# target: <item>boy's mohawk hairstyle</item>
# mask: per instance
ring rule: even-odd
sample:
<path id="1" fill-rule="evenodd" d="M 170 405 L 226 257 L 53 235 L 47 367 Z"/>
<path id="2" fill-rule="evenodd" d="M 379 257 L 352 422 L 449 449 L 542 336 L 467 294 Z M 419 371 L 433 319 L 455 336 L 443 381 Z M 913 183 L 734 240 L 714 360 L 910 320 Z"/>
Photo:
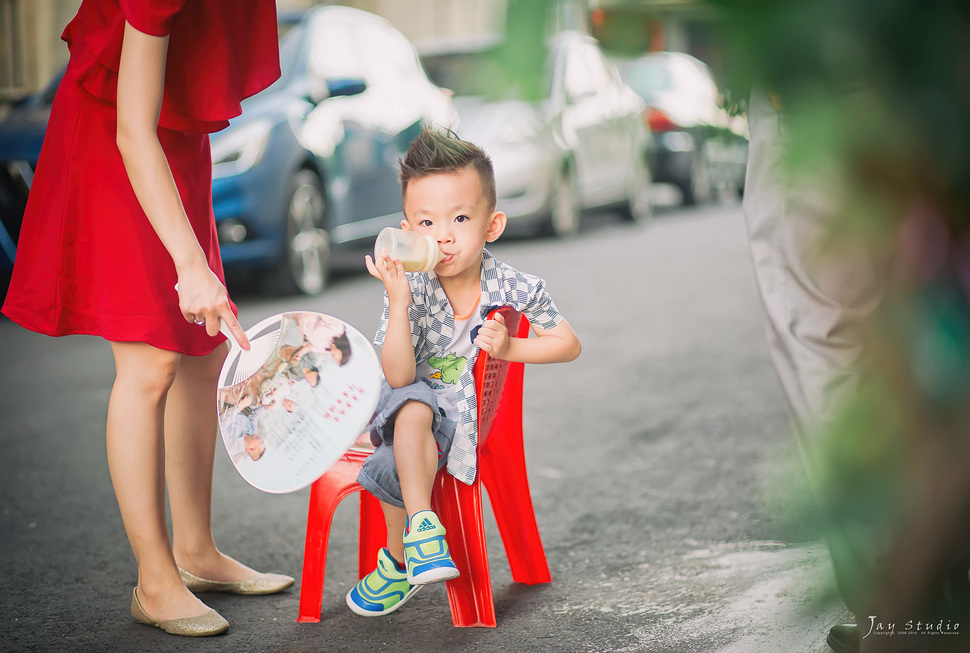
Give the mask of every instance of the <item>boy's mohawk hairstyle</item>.
<path id="1" fill-rule="evenodd" d="M 461 139 L 450 129 L 440 132 L 426 126 L 410 146 L 404 158 L 399 161 L 402 196 L 406 196 L 409 182 L 435 174 L 449 174 L 472 168 L 478 173 L 482 186 L 483 193 L 489 204 L 490 209 L 494 209 L 497 201 L 494 174 L 491 160 L 485 152 L 477 146 Z"/>

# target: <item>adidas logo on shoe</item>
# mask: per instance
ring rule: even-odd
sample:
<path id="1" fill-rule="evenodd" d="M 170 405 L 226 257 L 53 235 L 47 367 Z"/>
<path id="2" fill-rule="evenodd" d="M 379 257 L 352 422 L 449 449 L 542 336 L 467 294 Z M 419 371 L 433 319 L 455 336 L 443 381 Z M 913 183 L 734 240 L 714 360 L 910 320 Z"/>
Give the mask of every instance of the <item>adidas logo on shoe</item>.
<path id="1" fill-rule="evenodd" d="M 414 528 L 404 533 L 404 540 L 408 582 L 414 586 L 450 580 L 459 576 L 459 572 L 448 551 L 448 547 L 444 537 L 445 530 L 434 513 L 430 511 L 422 511 L 412 516 Z"/>

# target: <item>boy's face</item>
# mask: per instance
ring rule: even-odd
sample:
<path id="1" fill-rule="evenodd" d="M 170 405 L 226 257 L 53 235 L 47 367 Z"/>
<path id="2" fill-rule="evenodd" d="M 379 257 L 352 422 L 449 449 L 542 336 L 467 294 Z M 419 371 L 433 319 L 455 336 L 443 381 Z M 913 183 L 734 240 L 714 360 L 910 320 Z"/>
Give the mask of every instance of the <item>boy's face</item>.
<path id="1" fill-rule="evenodd" d="M 466 275 L 479 275 L 484 244 L 496 240 L 504 230 L 506 219 L 504 213 L 492 210 L 484 195 L 478 173 L 471 167 L 455 173 L 435 174 L 408 182 L 404 205 L 405 220 L 402 224 L 403 229 L 429 235 L 437 241 L 445 258 L 433 270 L 441 278 L 451 278 Z"/>

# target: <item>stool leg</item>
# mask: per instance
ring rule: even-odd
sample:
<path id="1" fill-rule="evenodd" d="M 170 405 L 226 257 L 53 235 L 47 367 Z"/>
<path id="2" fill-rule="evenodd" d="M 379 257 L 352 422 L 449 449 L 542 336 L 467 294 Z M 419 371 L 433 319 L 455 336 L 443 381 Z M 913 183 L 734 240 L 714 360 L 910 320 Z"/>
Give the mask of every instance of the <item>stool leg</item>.
<path id="1" fill-rule="evenodd" d="M 320 621 L 326 561 L 326 555 L 331 525 L 335 509 L 340 500 L 341 488 L 339 484 L 332 484 L 325 476 L 312 483 L 309 504 L 298 617 L 297 622 L 306 623 L 316 623 Z"/>
<path id="2" fill-rule="evenodd" d="M 361 487 L 359 512 L 360 516 L 358 558 L 358 578 L 362 578 L 373 570 L 376 563 L 377 553 L 382 547 L 386 546 L 388 535 L 384 516 L 378 499 Z"/>
<path id="3" fill-rule="evenodd" d="M 297 621 L 304 623 L 316 623 L 320 621 L 328 541 L 334 513 L 340 501 L 362 487 L 355 481 L 362 464 L 362 459 L 347 453 L 323 475 L 312 484 L 308 512 L 299 611 Z"/>
<path id="4" fill-rule="evenodd" d="M 552 581 L 535 517 L 528 481 L 522 441 L 497 440 L 487 442 L 487 451 L 479 457 L 480 475 L 489 497 L 510 565 L 511 576 L 515 582 L 530 584 L 546 583 Z"/>
<path id="5" fill-rule="evenodd" d="M 489 570 L 482 511 L 481 487 L 477 478 L 473 485 L 469 486 L 457 480 L 444 470 L 436 480 L 432 499 L 435 509 L 447 531 L 446 537 L 452 557 L 461 574 L 458 578 L 447 582 L 447 589 L 454 627 L 497 627 Z"/>

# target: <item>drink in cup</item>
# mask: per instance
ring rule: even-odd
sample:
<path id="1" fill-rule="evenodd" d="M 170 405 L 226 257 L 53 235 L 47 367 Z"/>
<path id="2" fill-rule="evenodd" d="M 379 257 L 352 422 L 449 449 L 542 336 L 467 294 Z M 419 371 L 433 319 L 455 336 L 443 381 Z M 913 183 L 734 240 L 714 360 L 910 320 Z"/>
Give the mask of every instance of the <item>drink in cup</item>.
<path id="1" fill-rule="evenodd" d="M 389 257 L 393 259 L 400 259 L 406 272 L 421 272 L 426 273 L 432 271 L 444 256 L 440 250 L 436 241 L 430 236 L 397 228 L 387 227 L 380 232 L 375 243 L 375 262 L 379 258 L 381 251 L 386 250 Z"/>

